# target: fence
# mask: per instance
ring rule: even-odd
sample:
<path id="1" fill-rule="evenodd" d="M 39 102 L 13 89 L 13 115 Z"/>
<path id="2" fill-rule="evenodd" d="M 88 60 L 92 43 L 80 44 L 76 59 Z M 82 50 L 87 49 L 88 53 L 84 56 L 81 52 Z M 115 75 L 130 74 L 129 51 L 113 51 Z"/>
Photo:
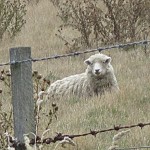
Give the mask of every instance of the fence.
<path id="1" fill-rule="evenodd" d="M 90 53 L 98 51 L 100 52 L 106 50 L 114 49 L 119 48 L 124 48 L 132 46 L 140 45 L 144 45 L 146 48 L 146 44 L 147 46 L 150 42 L 150 40 L 142 40 L 144 41 L 140 41 L 124 44 L 119 44 L 110 46 L 97 48 L 95 49 L 91 49 L 83 51 L 65 54 L 59 55 L 54 55 L 49 57 L 41 58 L 31 58 L 31 57 L 27 59 L 21 61 L 17 60 L 19 61 L 12 60 L 14 61 L 4 63 L 0 63 L 0 67 L 3 66 L 8 65 L 12 65 L 16 63 L 21 63 L 30 61 L 34 62 L 48 60 L 62 58 L 66 57 L 77 56 L 83 54 Z"/>
<path id="2" fill-rule="evenodd" d="M 34 108 L 33 94 L 32 73 L 32 62 L 42 61 L 47 60 L 56 59 L 64 57 L 77 56 L 83 54 L 99 51 L 100 52 L 104 50 L 112 49 L 117 48 L 123 48 L 131 46 L 140 45 L 145 45 L 149 44 L 150 40 L 143 40 L 145 41 L 140 41 L 131 43 L 114 45 L 106 47 L 96 48 L 98 49 L 92 49 L 84 51 L 72 53 L 61 55 L 56 55 L 44 58 L 32 58 L 31 55 L 31 49 L 32 48 L 28 47 L 10 48 L 10 62 L 2 63 L 1 62 L 0 67 L 8 65 L 10 65 L 11 71 L 11 77 L 12 97 L 14 126 L 15 137 L 17 137 L 19 142 L 13 141 L 13 146 L 18 150 L 23 150 L 25 149 L 24 144 L 21 144 L 25 142 L 24 141 L 23 135 L 26 133 L 32 132 L 36 134 L 35 118 L 34 113 L 33 106 Z M 86 136 L 90 134 L 96 136 L 96 134 L 103 132 L 128 128 L 137 127 L 137 126 L 141 127 L 141 128 L 145 126 L 150 125 L 150 123 L 140 123 L 136 125 L 135 125 L 120 127 L 121 126 L 116 126 L 113 128 L 104 130 L 96 131 L 91 131 L 91 132 L 79 135 L 65 135 L 59 134 L 53 139 L 51 138 L 43 139 L 42 143 L 50 144 L 50 143 L 63 140 L 66 136 L 72 139 L 76 137 Z M 36 144 L 32 140 L 31 144 Z"/>

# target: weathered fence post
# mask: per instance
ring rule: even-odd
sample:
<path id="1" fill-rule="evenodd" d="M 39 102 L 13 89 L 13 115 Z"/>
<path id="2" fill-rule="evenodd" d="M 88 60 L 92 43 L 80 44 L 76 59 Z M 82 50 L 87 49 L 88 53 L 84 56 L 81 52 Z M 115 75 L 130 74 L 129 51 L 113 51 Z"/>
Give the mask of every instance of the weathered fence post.
<path id="1" fill-rule="evenodd" d="M 31 132 L 35 133 L 35 124 L 34 109 L 33 92 L 32 73 L 32 62 L 30 61 L 26 62 L 18 63 L 11 64 L 11 71 L 12 99 L 13 108 L 14 128 L 15 136 L 20 142 L 24 142 L 23 135 L 24 134 Z M 16 48 L 11 48 L 10 51 L 10 62 L 15 62 L 24 60 L 32 58 L 31 57 L 31 48 L 29 47 L 20 47 Z M 16 148 L 19 150 L 24 150 L 21 148 Z"/>

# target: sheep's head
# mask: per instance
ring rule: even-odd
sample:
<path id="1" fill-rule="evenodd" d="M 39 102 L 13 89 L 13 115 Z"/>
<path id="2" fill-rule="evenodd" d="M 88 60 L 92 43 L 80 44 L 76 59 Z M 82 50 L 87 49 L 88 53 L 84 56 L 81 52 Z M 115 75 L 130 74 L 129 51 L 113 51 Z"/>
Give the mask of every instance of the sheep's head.
<path id="1" fill-rule="evenodd" d="M 103 54 L 96 54 L 91 56 L 86 60 L 84 61 L 86 65 L 87 64 L 88 66 L 88 70 L 87 68 L 88 72 L 89 72 L 98 77 L 101 76 L 105 75 L 110 66 L 111 59 L 112 58 L 108 56 Z"/>

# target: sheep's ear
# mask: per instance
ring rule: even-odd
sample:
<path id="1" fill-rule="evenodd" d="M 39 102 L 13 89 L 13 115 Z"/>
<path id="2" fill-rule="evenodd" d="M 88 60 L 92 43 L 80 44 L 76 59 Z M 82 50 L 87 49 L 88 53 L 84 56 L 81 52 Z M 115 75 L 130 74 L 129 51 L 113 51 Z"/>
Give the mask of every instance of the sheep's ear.
<path id="1" fill-rule="evenodd" d="M 111 61 L 111 57 L 108 57 L 105 61 L 105 63 L 110 63 Z"/>
<path id="2" fill-rule="evenodd" d="M 88 59 L 83 62 L 88 65 L 92 64 L 90 60 Z"/>

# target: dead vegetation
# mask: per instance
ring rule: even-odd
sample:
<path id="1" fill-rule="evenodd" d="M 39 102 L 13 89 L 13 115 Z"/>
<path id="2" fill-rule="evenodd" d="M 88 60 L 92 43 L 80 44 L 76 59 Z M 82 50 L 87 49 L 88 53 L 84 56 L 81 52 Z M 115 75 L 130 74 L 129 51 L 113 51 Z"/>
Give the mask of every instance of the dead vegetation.
<path id="1" fill-rule="evenodd" d="M 149 36 L 149 31 L 150 16 L 148 12 L 150 11 L 149 6 L 150 6 L 150 2 L 146 0 L 136 0 L 138 1 L 132 0 L 113 0 L 109 1 L 105 0 L 100 1 L 96 0 L 87 0 L 81 1 L 83 0 L 76 1 L 72 0 L 68 1 L 69 0 L 64 0 L 60 1 L 50 0 L 57 9 L 58 13 L 57 17 L 58 16 L 63 22 L 58 30 L 57 37 L 64 41 L 65 45 L 70 48 L 70 51 L 75 51 L 80 48 L 84 48 L 108 44 L 131 42 L 141 39 L 145 39 Z M 72 32 L 78 32 L 78 35 L 73 38 L 69 39 L 69 36 L 63 32 L 67 28 L 71 28 Z"/>
<path id="2" fill-rule="evenodd" d="M 113 64 L 120 88 L 120 92 L 118 95 L 114 94 L 107 94 L 102 97 L 95 97 L 84 99 L 79 99 L 76 97 L 70 97 L 70 99 L 62 99 L 56 103 L 57 117 L 56 121 L 55 113 L 51 119 L 51 115 L 55 110 L 51 103 L 40 109 L 38 130 L 39 136 L 46 128 L 50 128 L 48 134 L 49 138 L 59 132 L 66 134 L 72 134 L 85 133 L 91 129 L 103 129 L 111 127 L 114 125 L 134 124 L 140 122 L 148 122 L 150 114 L 148 110 L 150 109 L 149 100 L 150 96 L 149 87 L 150 83 L 149 56 L 144 54 L 143 47 L 138 47 L 138 46 L 130 51 L 113 50 L 105 53 L 111 55 Z M 26 21 L 19 35 L 18 33 L 12 41 L 7 37 L 4 36 L 0 44 L 0 62 L 7 62 L 9 57 L 8 49 L 11 47 L 26 46 L 32 46 L 32 56 L 35 57 L 50 56 L 48 55 L 70 52 L 88 47 L 84 36 L 82 40 L 82 36 L 83 36 L 78 28 L 82 29 L 82 24 L 78 26 L 76 22 L 77 29 L 72 30 L 73 26 L 65 26 L 65 24 L 60 17 L 55 17 L 59 10 L 58 6 L 59 2 L 58 0 L 54 7 L 50 2 L 50 0 L 42 0 L 37 3 L 31 2 L 27 4 Z M 99 13 L 98 18 L 102 16 L 107 12 L 108 14 L 105 19 L 109 24 L 104 24 L 98 23 L 94 32 L 94 28 L 90 24 L 86 23 L 89 33 L 85 33 L 89 39 L 89 47 L 94 47 L 115 42 L 125 43 L 126 41 L 141 40 L 149 37 L 149 29 L 147 25 L 149 25 L 149 13 L 147 13 L 149 7 L 149 1 L 138 1 L 132 0 L 131 3 L 124 4 L 122 0 L 118 1 L 112 0 L 113 4 L 112 13 L 109 12 L 109 14 L 106 6 L 107 1 L 100 4 L 95 1 L 85 1 L 89 9 L 93 13 L 89 6 L 93 5 L 97 6 L 95 11 L 100 11 L 100 7 L 104 8 L 103 13 Z M 82 61 L 90 55 L 88 54 L 81 57 L 74 57 L 66 59 L 62 59 L 42 62 L 33 64 L 33 70 L 38 70 L 38 79 L 34 77 L 35 97 L 35 101 L 38 100 L 38 92 L 47 86 L 47 80 L 43 79 L 46 75 L 52 81 L 74 74 L 84 72 L 85 67 Z M 6 149 L 7 141 L 3 133 L 7 131 L 12 134 L 13 126 L 12 127 L 11 100 L 9 83 L 8 81 L 5 85 L 2 77 L 1 79 L 0 86 L 0 123 L 1 149 Z M 79 138 L 74 141 L 77 145 L 74 147 L 66 145 L 68 150 L 76 149 L 77 150 L 92 150 L 90 149 L 104 150 L 110 147 L 114 133 L 112 133 L 96 135 L 98 136 L 96 138 L 92 137 Z M 137 129 L 133 129 L 132 132 L 119 143 L 119 147 L 127 147 L 145 145 L 150 145 L 149 134 L 149 126 L 141 130 Z M 127 12 L 132 12 L 132 15 L 139 16 L 137 20 L 132 19 L 128 22 L 122 23 Z M 117 14 L 116 18 L 119 25 L 114 32 L 114 26 L 113 17 L 111 21 L 111 15 Z M 55 148 L 56 144 L 54 144 L 42 147 L 45 150 Z M 89 15 L 88 9 L 85 8 L 82 17 L 85 17 Z M 83 7 L 81 4 L 76 10 L 77 11 Z M 130 4 L 132 6 L 130 10 L 126 7 Z M 63 37 L 62 39 L 54 35 L 56 34 Z M 123 7 L 124 7 L 128 10 L 125 14 Z M 9 82 L 9 72 L 6 77 Z M 57 149 L 63 149 L 59 144 Z M 60 34 L 57 27 L 63 27 L 59 29 L 61 33 Z M 132 33 L 128 31 L 128 26 L 130 31 L 136 31 Z M 117 41 L 117 36 L 119 36 L 120 41 Z M 97 26 L 99 26 L 104 30 L 100 30 Z M 142 15 L 137 8 L 141 9 Z M 6 67 L 5 72 L 10 69 Z M 78 4 L 78 0 L 73 2 Z M 121 6 L 117 8 L 119 2 Z M 146 23 L 143 21 L 146 17 Z M 106 33 L 104 35 L 98 32 Z M 66 5 L 63 7 L 67 7 L 70 5 Z M 72 9 L 71 5 L 68 9 Z M 0 68 L 1 72 L 4 68 Z M 72 1 L 68 1 L 70 4 Z M 141 22 L 139 19 L 141 16 Z"/>
<path id="3" fill-rule="evenodd" d="M 20 0 L 16 0 L 10 1 L 11 0 L 4 1 L 6 0 L 1 0 L 0 3 L 0 40 L 2 40 L 3 36 L 6 34 L 8 34 L 11 38 L 17 35 L 17 33 L 19 33 L 26 22 L 25 18 L 26 12 L 26 4 Z"/>

